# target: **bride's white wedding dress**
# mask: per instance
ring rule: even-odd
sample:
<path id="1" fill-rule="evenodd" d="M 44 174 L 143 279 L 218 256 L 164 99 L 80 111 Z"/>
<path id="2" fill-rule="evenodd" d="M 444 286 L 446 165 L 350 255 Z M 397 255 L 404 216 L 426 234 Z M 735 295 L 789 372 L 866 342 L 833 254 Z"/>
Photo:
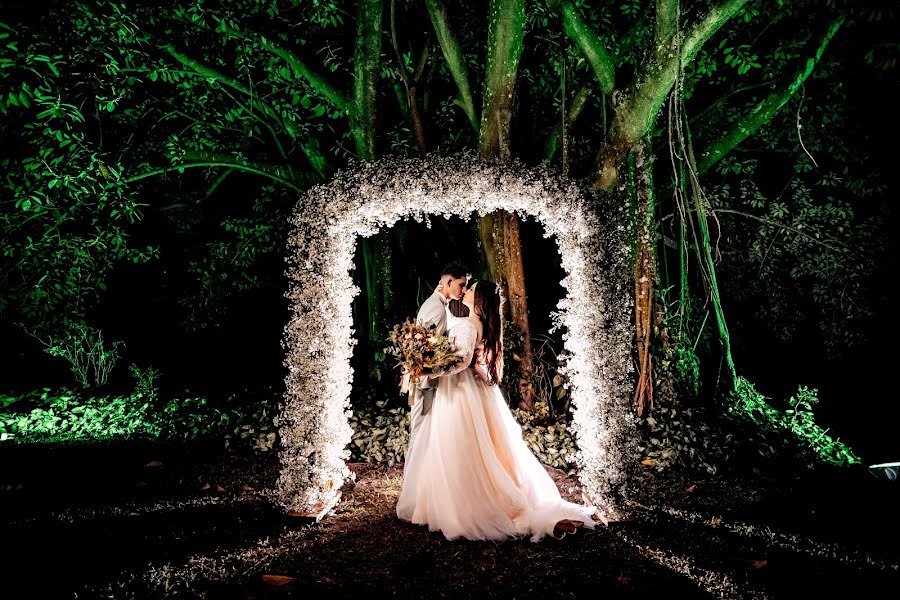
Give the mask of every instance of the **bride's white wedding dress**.
<path id="1" fill-rule="evenodd" d="M 440 530 L 447 539 L 496 540 L 528 535 L 536 542 L 546 535 L 552 535 L 557 522 L 564 519 L 583 521 L 586 527 L 594 528 L 595 507 L 586 507 L 563 500 L 553 480 L 522 440 L 522 433 L 498 387 L 485 383 L 483 364 L 470 368 L 478 335 L 475 326 L 469 319 L 451 318 L 449 332 L 464 360 L 441 376 L 432 407 L 409 450 L 404 469 L 404 482 L 397 506 L 397 514 L 400 519 L 417 524 L 427 525 L 431 531 Z"/>

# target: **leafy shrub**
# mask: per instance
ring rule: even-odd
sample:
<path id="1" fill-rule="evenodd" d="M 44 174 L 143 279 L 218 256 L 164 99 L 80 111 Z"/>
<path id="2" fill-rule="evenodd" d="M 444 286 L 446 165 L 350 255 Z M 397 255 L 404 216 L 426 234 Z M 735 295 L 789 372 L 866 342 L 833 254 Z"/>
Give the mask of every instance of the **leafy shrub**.
<path id="1" fill-rule="evenodd" d="M 225 434 L 225 448 L 232 448 L 246 446 L 252 451 L 265 452 L 273 450 L 277 443 L 277 433 L 274 423 L 274 416 L 273 411 L 277 408 L 277 403 L 256 403 L 249 405 L 251 408 L 235 409 L 231 412 L 232 416 L 229 422 L 229 432 Z"/>
<path id="2" fill-rule="evenodd" d="M 0 414 L 0 432 L 4 438 L 22 442 L 48 442 L 101 440 L 142 437 L 161 439 L 190 440 L 209 435 L 222 435 L 231 424 L 241 418 L 240 412 L 216 409 L 203 397 L 173 398 L 162 404 L 140 391 L 125 396 L 88 396 L 69 390 L 54 393 L 48 388 L 17 397 L 4 397 Z"/>
<path id="3" fill-rule="evenodd" d="M 708 411 L 698 408 L 683 408 L 664 406 L 657 406 L 655 410 L 645 418 L 643 457 L 643 463 L 660 471 L 676 466 L 689 469 L 705 471 L 710 474 L 716 474 L 730 457 L 735 437 L 733 433 L 727 433 L 715 427 Z"/>
<path id="4" fill-rule="evenodd" d="M 374 408 L 366 407 L 354 411 L 349 420 L 350 425 L 354 431 L 350 444 L 351 460 L 367 462 L 383 462 L 389 465 L 404 461 L 405 452 L 409 439 L 409 409 L 405 407 L 386 408 L 386 401 L 377 401 Z"/>
<path id="5" fill-rule="evenodd" d="M 386 401 L 378 401 L 375 408 L 364 408 L 354 411 L 350 418 L 350 424 L 354 431 L 350 446 L 351 460 L 370 462 L 382 462 L 391 465 L 403 461 L 409 438 L 409 408 L 405 407 L 386 408 Z M 572 472 L 577 451 L 573 434 L 565 422 L 550 418 L 546 403 L 536 402 L 534 412 L 518 409 L 511 410 L 522 427 L 523 437 L 531 450 L 541 462 L 550 466 Z"/>
<path id="6" fill-rule="evenodd" d="M 522 435 L 534 455 L 544 464 L 573 473 L 577 449 L 571 425 L 563 419 L 552 416 L 547 402 L 536 402 L 532 412 L 520 409 L 512 409 L 513 415 L 522 427 Z"/>
<path id="7" fill-rule="evenodd" d="M 143 368 L 136 364 L 130 364 L 129 370 L 135 380 L 135 391 L 150 399 L 156 400 L 158 396 L 158 391 L 157 382 L 160 376 L 160 372 L 151 366 Z"/>
<path id="8" fill-rule="evenodd" d="M 125 344 L 115 340 L 108 349 L 104 343 L 102 331 L 90 326 L 83 322 L 68 323 L 61 335 L 52 335 L 45 339 L 35 334 L 30 334 L 44 346 L 44 351 L 51 356 L 64 358 L 70 365 L 70 369 L 83 388 L 105 385 L 110 373 L 119 359 L 119 348 Z"/>
<path id="9" fill-rule="evenodd" d="M 0 412 L 0 428 L 5 437 L 24 442 L 99 439 L 145 435 L 158 436 L 162 431 L 161 425 L 153 419 L 154 411 L 149 401 L 137 395 L 121 397 L 83 397 L 72 391 L 66 390 L 54 395 L 49 388 L 39 391 L 5 400 L 4 412 Z M 17 410 L 7 412 L 10 407 Z"/>
<path id="10" fill-rule="evenodd" d="M 762 428 L 783 439 L 786 444 L 797 447 L 801 451 L 810 453 L 817 458 L 836 465 L 851 465 L 860 463 L 860 459 L 848 446 L 833 438 L 814 421 L 813 406 L 818 402 L 817 391 L 800 385 L 797 393 L 788 400 L 789 408 L 781 410 L 769 404 L 765 396 L 756 390 L 755 386 L 745 378 L 739 376 L 730 395 L 729 413 L 746 418 Z"/>

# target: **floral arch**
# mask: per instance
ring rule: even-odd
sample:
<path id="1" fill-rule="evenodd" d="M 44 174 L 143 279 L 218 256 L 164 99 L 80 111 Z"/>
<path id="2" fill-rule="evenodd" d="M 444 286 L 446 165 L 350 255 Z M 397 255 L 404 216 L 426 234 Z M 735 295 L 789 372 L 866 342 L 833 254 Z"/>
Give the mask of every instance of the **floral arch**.
<path id="1" fill-rule="evenodd" d="M 352 374 L 350 363 L 354 343 L 351 301 L 361 290 L 352 282 L 357 237 L 372 235 L 404 218 L 422 221 L 432 216 L 469 218 L 502 210 L 536 218 L 556 241 L 566 275 L 561 283 L 567 292 L 554 315 L 554 323 L 563 330 L 567 374 L 570 382 L 580 481 L 590 500 L 605 506 L 611 502 L 610 493 L 623 482 L 637 452 L 630 396 L 632 387 L 630 246 L 626 240 L 627 206 L 604 206 L 579 183 L 563 177 L 547 166 L 529 167 L 515 161 L 488 161 L 470 153 L 459 157 L 388 158 L 339 171 L 329 183 L 315 186 L 301 198 L 292 216 L 287 259 L 290 288 L 286 294 L 293 308 L 283 341 L 287 366 L 285 406 L 276 420 L 281 442 L 281 470 L 275 495 L 287 510 L 320 513 L 339 501 L 338 489 L 352 475 L 346 465 L 352 433 L 349 423 Z"/>

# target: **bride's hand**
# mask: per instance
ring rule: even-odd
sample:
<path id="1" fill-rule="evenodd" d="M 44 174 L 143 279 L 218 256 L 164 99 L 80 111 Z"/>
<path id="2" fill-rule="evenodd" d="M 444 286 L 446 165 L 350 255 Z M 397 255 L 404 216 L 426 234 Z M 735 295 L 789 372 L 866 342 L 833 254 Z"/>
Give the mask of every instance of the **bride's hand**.
<path id="1" fill-rule="evenodd" d="M 476 377 L 481 380 L 485 383 L 489 383 L 490 379 L 486 369 L 482 364 L 476 363 L 472 368 Z"/>

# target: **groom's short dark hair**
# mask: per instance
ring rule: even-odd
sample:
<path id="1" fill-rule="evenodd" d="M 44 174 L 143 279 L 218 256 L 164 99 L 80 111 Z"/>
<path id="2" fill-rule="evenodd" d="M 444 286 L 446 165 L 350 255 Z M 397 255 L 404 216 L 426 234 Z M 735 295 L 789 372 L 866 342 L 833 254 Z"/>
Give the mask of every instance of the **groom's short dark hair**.
<path id="1" fill-rule="evenodd" d="M 443 269 L 440 276 L 450 275 L 456 278 L 466 277 L 470 276 L 470 272 L 467 267 L 458 262 L 454 261 L 447 264 Z"/>

